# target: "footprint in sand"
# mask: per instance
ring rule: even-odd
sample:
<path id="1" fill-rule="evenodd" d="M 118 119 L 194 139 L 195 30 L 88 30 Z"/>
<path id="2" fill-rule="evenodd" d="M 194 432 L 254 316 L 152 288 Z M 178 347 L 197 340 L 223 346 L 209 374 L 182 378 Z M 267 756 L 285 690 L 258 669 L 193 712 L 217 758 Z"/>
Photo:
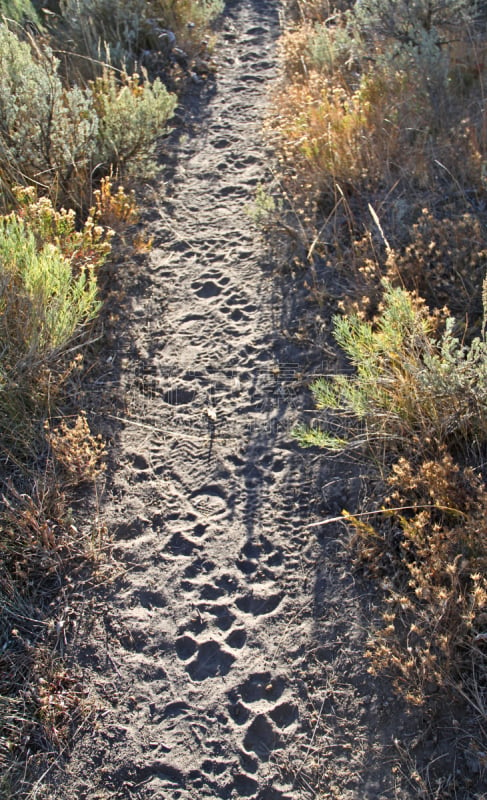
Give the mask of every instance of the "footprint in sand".
<path id="1" fill-rule="evenodd" d="M 196 391 L 183 386 L 173 386 L 162 395 L 162 398 L 165 403 L 173 406 L 188 405 L 194 402 L 197 393 Z"/>
<path id="2" fill-rule="evenodd" d="M 210 574 L 216 567 L 215 563 L 210 560 L 202 556 L 197 558 L 185 569 L 184 574 L 185 577 L 191 580 L 202 574 Z"/>
<path id="3" fill-rule="evenodd" d="M 219 296 L 228 284 L 230 280 L 227 276 L 224 276 L 219 270 L 214 270 L 201 275 L 199 279 L 195 281 L 191 284 L 191 288 L 200 299 L 211 299 Z"/>
<path id="4" fill-rule="evenodd" d="M 196 655 L 195 658 L 188 662 L 185 668 L 193 681 L 200 682 L 210 678 L 215 678 L 221 676 L 225 676 L 229 671 L 235 659 L 233 655 L 222 647 L 216 640 L 209 640 L 201 643 L 194 642 Z M 189 643 L 186 641 L 183 647 L 183 652 L 188 653 Z M 187 640 L 191 637 L 185 637 Z"/>
<path id="5" fill-rule="evenodd" d="M 228 507 L 226 493 L 218 486 L 207 486 L 194 492 L 191 496 L 191 500 L 196 510 L 202 517 L 207 518 L 218 516 L 222 516 L 226 512 Z"/>
<path id="6" fill-rule="evenodd" d="M 268 595 L 259 595 L 252 592 L 248 593 L 236 598 L 235 603 L 238 609 L 243 612 L 255 616 L 270 614 L 278 608 L 284 596 L 282 592 Z"/>
<path id="7" fill-rule="evenodd" d="M 288 699 L 280 702 L 285 686 L 285 680 L 280 676 L 272 676 L 269 670 L 252 674 L 242 683 L 228 693 L 229 704 L 228 711 L 235 724 L 239 726 L 246 726 L 242 741 L 243 747 L 241 759 L 243 768 L 247 771 L 254 772 L 257 768 L 252 760 L 253 755 L 261 762 L 269 761 L 273 751 L 283 746 L 286 729 L 294 725 L 299 719 L 298 707 Z M 261 798 L 268 797 L 265 793 Z M 254 707 L 256 712 L 253 717 Z"/>
<path id="8" fill-rule="evenodd" d="M 279 728 L 283 729 L 288 727 L 297 721 L 299 717 L 299 714 L 297 706 L 290 702 L 286 701 L 276 706 L 273 710 L 269 712 L 269 716 Z"/>
<path id="9" fill-rule="evenodd" d="M 213 619 L 214 624 L 222 631 L 229 631 L 236 619 L 236 616 L 230 611 L 226 605 L 214 603 L 198 603 L 198 609 L 203 613 L 209 614 Z"/>
<path id="10" fill-rule="evenodd" d="M 234 788 L 236 791 L 238 797 L 252 797 L 258 789 L 258 782 L 250 776 L 243 774 L 236 774 L 234 777 Z"/>
<path id="11" fill-rule="evenodd" d="M 272 752 L 280 743 L 279 735 L 274 727 L 265 714 L 258 714 L 247 729 L 243 742 L 244 749 L 250 752 L 254 752 L 261 761 L 268 761 Z"/>
<path id="12" fill-rule="evenodd" d="M 195 653 L 198 647 L 198 645 L 195 639 L 188 635 L 183 635 L 176 640 L 175 645 L 177 654 L 181 661 L 185 661 L 191 658 Z"/>
<path id="13" fill-rule="evenodd" d="M 192 287 L 198 297 L 202 299 L 210 299 L 216 297 L 220 295 L 222 291 L 222 287 L 213 281 L 210 280 L 203 283 L 197 282 L 193 283 Z"/>
<path id="14" fill-rule="evenodd" d="M 174 556 L 191 556 L 195 550 L 201 550 L 201 545 L 199 542 L 191 540 L 189 537 L 180 532 L 175 532 L 169 539 L 166 544 L 165 549 Z"/>
<path id="15" fill-rule="evenodd" d="M 283 693 L 285 686 L 285 680 L 280 676 L 272 676 L 268 670 L 263 672 L 257 672 L 252 674 L 234 690 L 242 699 L 245 703 L 254 703 L 263 700 L 273 703 L 279 699 Z"/>
<path id="16" fill-rule="evenodd" d="M 242 548 L 237 559 L 236 564 L 237 568 L 245 575 L 250 575 L 257 573 L 260 578 L 275 580 L 277 571 L 276 569 L 282 566 L 284 559 L 282 548 L 274 546 L 265 536 L 261 535 L 258 541 L 249 540 Z"/>
<path id="17" fill-rule="evenodd" d="M 127 424 L 123 439 L 130 444 L 127 465 L 142 513 L 127 512 L 116 533 L 121 548 L 137 543 L 135 608 L 124 609 L 124 625 L 110 635 L 120 647 L 121 689 L 128 687 L 144 699 L 132 713 L 133 745 L 125 739 L 109 751 L 95 752 L 90 737 L 87 753 L 99 757 L 110 784 L 70 791 L 69 798 L 104 793 L 176 800 L 200 798 L 288 800 L 268 763 L 273 752 L 284 744 L 299 717 L 292 697 L 292 680 L 258 667 L 279 649 L 287 621 L 288 598 L 282 550 L 259 532 L 264 530 L 279 538 L 278 520 L 285 500 L 274 500 L 267 485 L 286 469 L 287 453 L 271 454 L 269 464 L 254 458 L 247 445 L 248 433 L 267 421 L 267 386 L 280 310 L 261 269 L 262 247 L 245 211 L 255 182 L 265 179 L 268 158 L 259 134 L 265 102 L 260 84 L 273 67 L 271 28 L 278 29 L 277 0 L 247 3 L 230 3 L 226 14 L 235 20 L 220 47 L 225 57 L 214 95 L 203 86 L 196 100 L 206 124 L 201 138 L 194 135 L 192 112 L 188 114 L 177 158 L 182 169 L 166 188 L 163 214 L 155 217 L 157 245 L 140 290 L 154 298 L 150 332 L 140 311 L 133 316 L 147 343 L 148 356 L 137 354 L 137 370 L 143 370 L 140 387 L 134 387 L 134 402 L 144 401 L 144 417 L 171 434 L 164 438 L 144 426 Z M 214 451 L 209 460 L 207 420 L 202 413 L 210 385 L 220 404 Z M 218 439 L 231 400 L 235 407 L 235 441 Z M 270 513 L 258 528 L 254 518 L 259 506 Z M 162 681 L 152 689 L 139 666 Z M 248 526 L 247 517 L 252 519 L 252 539 L 240 550 Z M 127 713 L 122 701 L 106 719 Z M 174 420 L 181 424 L 181 436 L 174 435 Z M 300 789 L 295 789 L 292 800 L 304 800 Z M 132 352 L 121 347 L 120 354 L 132 360 Z M 226 48 L 225 41 L 238 40 L 238 47 Z M 152 746 L 167 753 L 156 759 Z M 90 780 L 96 780 L 96 770 L 87 769 Z M 261 631 L 265 640 L 265 652 L 260 651 Z M 291 669 L 284 653 L 283 672 Z M 133 507 L 127 497 L 123 510 Z"/>
<path id="18" fill-rule="evenodd" d="M 228 645 L 233 649 L 239 649 L 243 648 L 246 642 L 247 636 L 245 629 L 235 629 L 229 634 L 225 640 Z"/>

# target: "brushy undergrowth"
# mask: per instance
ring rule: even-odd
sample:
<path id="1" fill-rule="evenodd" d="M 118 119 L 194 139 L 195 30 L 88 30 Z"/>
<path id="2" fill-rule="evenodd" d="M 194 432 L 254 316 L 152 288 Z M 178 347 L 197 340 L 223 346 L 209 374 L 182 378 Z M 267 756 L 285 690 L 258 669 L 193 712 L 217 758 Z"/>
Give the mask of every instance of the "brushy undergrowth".
<path id="1" fill-rule="evenodd" d="M 76 367 L 79 339 L 88 324 L 97 315 L 101 305 L 98 289 L 97 273 L 110 250 L 110 232 L 89 217 L 80 231 L 76 229 L 74 211 L 55 211 L 49 198 L 35 199 L 34 192 L 20 192 L 21 204 L 19 211 L 0 217 L 0 339 L 2 347 L 0 357 L 0 428 L 1 448 L 6 458 L 10 454 L 27 458 L 34 453 L 39 434 L 39 422 L 53 413 L 69 374 Z"/>
<path id="2" fill-rule="evenodd" d="M 37 796 L 32 783 L 48 773 L 58 755 L 69 747 L 76 729 L 89 719 L 81 677 L 62 660 L 70 633 L 71 594 L 78 583 L 106 574 L 99 555 L 104 529 L 96 520 L 84 533 L 79 530 L 71 508 L 79 488 L 93 485 L 104 468 L 105 445 L 78 401 L 84 373 L 95 357 L 95 320 L 100 311 L 107 280 L 103 265 L 112 252 L 112 236 L 117 235 L 117 248 L 127 247 L 123 230 L 140 220 L 134 191 L 123 187 L 154 172 L 156 142 L 166 133 L 178 99 L 163 81 L 184 83 L 195 69 L 201 77 L 209 74 L 210 22 L 223 7 L 221 0 L 155 0 L 149 4 L 133 0 L 121 4 L 106 0 L 72 0 L 60 5 L 51 2 L 37 12 L 28 0 L 8 0 L 0 4 L 0 387 L 0 795 L 7 800 Z M 151 247 L 140 230 L 132 245 L 140 253 Z"/>
<path id="3" fill-rule="evenodd" d="M 479 250 L 483 250 L 485 223 L 482 198 L 485 191 L 485 162 L 487 150 L 484 93 L 486 35 L 480 5 L 465 1 L 431 4 L 423 0 L 411 4 L 395 0 L 332 4 L 303 1 L 294 4 L 294 18 L 282 37 L 280 48 L 283 79 L 276 92 L 266 128 L 279 162 L 278 181 L 287 199 L 292 198 L 285 221 L 293 225 L 304 255 L 313 253 L 318 283 L 332 268 L 347 286 L 347 295 L 358 302 L 367 292 L 359 271 L 365 256 L 379 276 L 389 273 L 381 233 L 370 218 L 369 205 L 373 207 L 387 236 L 387 244 L 397 253 L 416 247 L 418 228 L 426 233 L 425 247 L 434 247 L 439 235 L 454 253 L 459 220 L 470 216 L 473 227 L 478 220 Z M 473 301 L 478 313 L 483 274 L 468 274 L 465 288 L 463 267 L 456 277 L 456 288 L 467 302 L 462 308 L 454 308 L 455 315 L 469 313 Z M 445 268 L 437 257 L 425 269 L 428 291 L 445 293 Z M 418 274 L 421 264 L 412 273 L 409 266 L 393 278 L 409 289 L 423 290 Z M 448 282 L 455 280 L 455 266 L 448 270 Z M 369 253 L 364 253 L 364 235 L 369 237 Z"/>
<path id="4" fill-rule="evenodd" d="M 445 695 L 463 699 L 480 721 L 486 718 L 485 648 L 487 617 L 487 564 L 485 462 L 487 439 L 486 247 L 485 182 L 487 149 L 484 93 L 487 44 L 484 6 L 465 0 L 439 3 L 371 0 L 332 3 L 313 0 L 285 2 L 288 24 L 280 43 L 282 77 L 266 127 L 277 156 L 276 182 L 266 203 L 277 226 L 294 234 L 294 276 L 299 277 L 327 314 L 334 312 L 333 333 L 349 364 L 345 371 L 316 381 L 311 387 L 317 407 L 314 423 L 295 430 L 303 446 L 319 446 L 329 453 L 348 453 L 368 464 L 372 487 L 367 505 L 342 512 L 350 528 L 356 565 L 376 579 L 384 597 L 384 611 L 370 636 L 370 669 L 390 674 L 398 691 L 415 705 L 444 700 Z"/>
<path id="5" fill-rule="evenodd" d="M 376 319 L 370 322 L 355 315 L 335 317 L 335 339 L 349 359 L 354 372 L 316 381 L 312 386 L 317 408 L 326 412 L 318 427 L 297 429 L 296 435 L 304 446 L 319 446 L 331 451 L 355 450 L 381 471 L 386 486 L 380 513 L 344 514 L 355 533 L 353 540 L 357 562 L 386 587 L 386 610 L 371 642 L 369 653 L 374 671 L 387 670 L 393 677 L 396 688 L 417 704 L 433 693 L 458 684 L 467 695 L 476 636 L 483 633 L 487 617 L 487 531 L 485 524 L 487 493 L 479 466 L 487 443 L 487 347 L 484 333 L 466 345 L 453 334 L 453 318 L 441 325 L 439 316 L 431 314 L 422 300 L 406 291 L 386 285 L 384 297 Z"/>
<path id="6" fill-rule="evenodd" d="M 480 644 L 487 621 L 487 534 L 485 523 L 487 492 L 481 476 L 472 467 L 461 467 L 445 449 L 430 459 L 401 458 L 394 464 L 388 479 L 381 524 L 374 524 L 372 519 L 351 517 L 358 563 L 380 580 L 385 590 L 385 608 L 380 623 L 371 634 L 369 654 L 372 672 L 386 672 L 392 676 L 395 688 L 414 704 L 424 704 L 431 697 L 441 693 L 453 696 L 455 688 L 472 706 L 479 719 L 485 720 L 485 655 Z M 391 567 L 395 578 L 391 581 Z"/>
<path id="7" fill-rule="evenodd" d="M 150 84 L 142 82 L 137 72 L 131 75 L 122 74 L 121 79 L 116 79 L 113 70 L 105 70 L 103 75 L 91 84 L 94 108 L 99 121 L 97 143 L 94 156 L 98 166 L 119 168 L 128 165 L 132 175 L 137 171 L 139 178 L 147 173 L 147 163 L 151 163 L 154 153 L 154 145 L 173 113 L 177 104 L 177 97 L 169 92 L 159 79 Z"/>
<path id="8" fill-rule="evenodd" d="M 66 89 L 59 73 L 59 61 L 48 46 L 39 44 L 33 37 L 24 42 L 4 24 L 0 24 L 0 106 L 4 114 L 0 131 L 0 183 L 4 209 L 13 203 L 13 187 L 20 185 L 35 185 L 56 204 L 67 203 L 75 207 L 86 207 L 92 188 L 92 177 L 95 172 L 125 169 L 143 175 L 151 158 L 155 141 L 163 133 L 178 101 L 159 80 L 142 82 L 137 74 L 116 76 L 112 69 L 105 68 L 103 75 L 85 89 L 75 85 Z"/>
<path id="9" fill-rule="evenodd" d="M 94 109 L 90 93 L 77 86 L 68 89 L 64 87 L 58 72 L 58 62 L 48 47 L 42 47 L 33 40 L 23 41 L 4 23 L 0 23 L 0 106 L 2 110 L 2 124 L 0 130 L 0 188 L 2 192 L 4 208 L 11 204 L 13 187 L 29 183 L 36 185 L 57 201 L 60 195 L 65 197 L 74 191 L 77 196 L 88 182 L 97 138 L 99 121 Z"/>
<path id="10" fill-rule="evenodd" d="M 104 64 L 109 64 L 120 70 L 130 72 L 139 71 L 141 66 L 151 67 L 169 77 L 172 71 L 184 64 L 188 71 L 210 58 L 212 46 L 211 24 L 222 11 L 224 6 L 223 0 L 130 0 L 121 4 L 115 0 L 67 0 L 55 25 L 55 34 L 61 48 L 71 53 L 72 57 L 66 67 L 68 71 L 90 78 L 98 77 Z"/>
<path id="11" fill-rule="evenodd" d="M 390 459 L 399 453 L 434 454 L 444 447 L 455 453 L 472 450 L 479 454 L 487 440 L 487 345 L 484 336 L 476 338 L 467 346 L 453 334 L 455 319 L 447 318 L 442 331 L 438 332 L 440 321 L 438 316 L 430 313 L 422 300 L 403 289 L 386 285 L 383 300 L 376 319 L 372 321 L 363 320 L 356 314 L 334 317 L 334 338 L 346 354 L 353 369 L 352 375 L 338 374 L 329 379 L 321 378 L 311 386 L 317 407 L 337 416 L 337 424 L 344 427 L 348 421 L 348 432 L 342 438 L 320 429 L 304 429 L 300 435 L 303 444 L 316 445 L 335 451 L 353 447 L 368 451 L 372 459 L 382 461 L 386 453 Z"/>
<path id="12" fill-rule="evenodd" d="M 77 225 L 75 211 L 56 210 L 47 197 L 37 197 L 34 189 L 16 189 L 17 211 L 0 217 L 0 452 L 2 502 L 0 509 L 0 701 L 3 710 L 0 725 L 0 788 L 4 797 L 27 797 L 31 779 L 53 754 L 66 745 L 81 710 L 83 695 L 81 683 L 62 664 L 63 623 L 49 621 L 54 599 L 69 583 L 69 573 L 96 555 L 91 542 L 80 535 L 69 516 L 69 491 L 86 481 L 92 482 L 102 465 L 104 446 L 92 433 L 82 413 L 73 424 L 62 418 L 67 382 L 83 368 L 83 345 L 101 305 L 97 275 L 110 251 L 111 231 L 98 223 L 95 209 L 82 227 Z"/>

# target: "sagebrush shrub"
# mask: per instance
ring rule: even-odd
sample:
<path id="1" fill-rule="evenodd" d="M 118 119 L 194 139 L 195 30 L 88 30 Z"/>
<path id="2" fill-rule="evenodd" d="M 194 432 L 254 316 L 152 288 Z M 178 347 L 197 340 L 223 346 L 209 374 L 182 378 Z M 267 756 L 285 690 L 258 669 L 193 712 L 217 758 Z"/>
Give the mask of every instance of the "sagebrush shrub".
<path id="1" fill-rule="evenodd" d="M 126 165 L 130 162 L 139 170 L 150 161 L 156 139 L 164 132 L 166 124 L 172 115 L 177 104 L 177 97 L 168 91 L 158 78 L 152 83 L 142 83 L 138 74 L 128 75 L 123 73 L 121 83 L 117 80 L 112 70 L 105 70 L 103 76 L 92 82 L 93 101 L 99 121 L 99 127 L 95 153 L 96 163 L 106 168 L 110 165 Z"/>
<path id="2" fill-rule="evenodd" d="M 76 206 L 84 205 L 89 191 L 93 169 L 126 166 L 129 161 L 137 162 L 138 175 L 143 165 L 147 169 L 156 139 L 161 136 L 177 102 L 175 95 L 169 93 L 160 80 L 142 83 L 137 74 L 129 76 L 124 73 L 118 81 L 113 70 L 105 69 L 102 77 L 96 79 L 91 88 L 64 87 L 58 72 L 59 63 L 48 47 L 21 41 L 4 24 L 0 24 L 0 107 L 3 117 L 0 129 L 0 184 L 4 207 L 12 203 L 12 188 L 18 184 L 34 184 L 58 203 L 68 199 Z"/>
<path id="3" fill-rule="evenodd" d="M 69 356 L 69 350 L 100 309 L 101 303 L 98 294 L 97 269 L 106 257 L 110 243 L 102 228 L 89 219 L 82 231 L 75 231 L 73 215 L 68 212 L 56 212 L 46 198 L 30 202 L 24 193 L 22 210 L 19 215 L 13 213 L 0 218 L 0 428 L 3 448 L 24 454 L 34 447 L 41 431 L 34 429 L 55 404 L 67 377 L 78 365 L 77 359 Z"/>
<path id="4" fill-rule="evenodd" d="M 419 49 L 428 47 L 425 37 L 431 36 L 437 48 L 441 48 L 443 41 L 441 33 L 447 30 L 457 32 L 460 24 L 464 26 L 472 22 L 477 14 L 476 3 L 471 0 L 442 0 L 432 3 L 428 0 L 379 0 L 362 0 L 354 5 L 352 14 L 355 23 L 363 33 L 369 36 L 393 41 L 400 47 L 415 47 Z"/>
<path id="5" fill-rule="evenodd" d="M 301 429 L 297 434 L 303 444 L 324 446 L 335 451 L 357 446 L 379 456 L 414 451 L 434 454 L 443 446 L 461 449 L 475 448 L 487 440 L 487 344 L 483 336 L 475 338 L 468 347 L 453 335 L 454 319 L 448 319 L 443 333 L 437 333 L 438 320 L 419 299 L 401 288 L 394 288 L 386 284 L 382 307 L 374 322 L 365 321 L 356 314 L 334 317 L 334 333 L 337 343 L 342 347 L 355 371 L 352 375 L 338 374 L 329 379 L 320 379 L 311 386 L 317 406 L 325 412 L 347 416 L 350 422 L 349 432 L 337 437 L 325 430 Z"/>
<path id="6" fill-rule="evenodd" d="M 352 31 L 346 15 L 336 11 L 323 21 L 301 21 L 299 25 L 284 30 L 278 44 L 278 52 L 284 73 L 293 82 L 300 78 L 306 78 L 311 72 L 317 72 L 326 77 L 332 76 L 336 84 L 345 84 L 356 88 L 361 69 L 364 47 L 359 31 Z"/>
<path id="7" fill-rule="evenodd" d="M 0 186 L 5 200 L 15 184 L 35 183 L 53 197 L 72 192 L 73 188 L 86 181 L 98 133 L 98 121 L 90 93 L 76 87 L 64 88 L 58 73 L 58 61 L 47 46 L 20 40 L 4 23 L 0 23 L 0 104 L 2 123 L 0 127 Z"/>

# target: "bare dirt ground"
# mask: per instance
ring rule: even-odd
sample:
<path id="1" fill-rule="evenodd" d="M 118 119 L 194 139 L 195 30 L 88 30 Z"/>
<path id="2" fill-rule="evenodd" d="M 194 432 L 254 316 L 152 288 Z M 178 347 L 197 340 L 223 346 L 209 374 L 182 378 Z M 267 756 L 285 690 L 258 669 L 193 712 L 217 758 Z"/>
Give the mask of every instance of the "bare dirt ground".
<path id="1" fill-rule="evenodd" d="M 419 797 L 418 784 L 404 777 L 415 760 L 418 741 L 424 762 L 439 757 L 431 722 L 409 718 L 387 687 L 369 676 L 363 647 L 375 600 L 372 589 L 353 576 L 341 545 L 342 528 L 307 529 L 307 525 L 350 504 L 361 487 L 354 468 L 300 450 L 289 433 L 310 405 L 305 383 L 313 373 L 331 370 L 333 355 L 320 342 L 312 344 L 301 335 L 300 297 L 293 293 L 292 282 L 275 269 L 248 213 L 258 181 L 265 181 L 269 156 L 260 137 L 268 89 L 276 74 L 274 47 L 279 25 L 277 0 L 230 0 L 217 48 L 218 76 L 188 93 L 179 125 L 165 145 L 165 178 L 147 194 L 146 228 L 156 237 L 151 255 L 117 266 L 121 294 L 117 337 L 106 361 L 105 388 L 113 384 L 125 404 L 112 421 L 114 467 L 99 501 L 99 513 L 114 535 L 114 554 L 123 567 L 121 578 L 86 599 L 86 615 L 69 641 L 72 661 L 82 668 L 95 711 L 67 762 L 45 780 L 37 795 L 60 800 L 177 800 L 255 798 L 262 800 L 303 800 L 316 797 L 346 800 L 408 800 Z"/>

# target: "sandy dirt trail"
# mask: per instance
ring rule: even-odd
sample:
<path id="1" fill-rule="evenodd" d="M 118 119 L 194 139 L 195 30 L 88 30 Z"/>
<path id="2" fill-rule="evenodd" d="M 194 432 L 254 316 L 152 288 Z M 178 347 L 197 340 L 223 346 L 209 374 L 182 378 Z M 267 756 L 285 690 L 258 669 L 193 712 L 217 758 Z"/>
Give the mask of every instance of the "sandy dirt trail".
<path id="1" fill-rule="evenodd" d="M 276 73 L 274 45 L 279 31 L 277 0 L 230 0 L 216 53 L 219 65 L 215 86 L 199 87 L 172 144 L 170 172 L 147 215 L 156 243 L 140 274 L 132 268 L 132 290 L 124 303 L 124 323 L 131 335 L 121 335 L 107 369 L 107 381 L 117 370 L 126 399 L 126 423 L 118 427 L 117 462 L 100 513 L 115 532 L 115 553 L 127 571 L 100 604 L 90 627 L 78 634 L 76 659 L 91 676 L 92 693 L 99 708 L 93 728 L 80 739 L 61 779 L 48 796 L 72 800 L 119 798 L 166 800 L 226 799 L 295 800 L 315 797 L 319 782 L 330 798 L 392 797 L 379 734 L 371 733 L 370 716 L 388 713 L 362 676 L 363 664 L 350 668 L 350 657 L 362 641 L 361 598 L 347 572 L 329 567 L 337 545 L 319 545 L 305 525 L 314 519 L 317 461 L 301 451 L 289 436 L 306 400 L 297 372 L 309 369 L 316 352 L 297 346 L 289 332 L 289 286 L 273 277 L 261 239 L 247 213 L 259 181 L 265 179 L 268 157 L 260 137 L 268 87 Z M 346 502 L 348 480 L 331 476 L 328 510 L 336 513 Z"/>

